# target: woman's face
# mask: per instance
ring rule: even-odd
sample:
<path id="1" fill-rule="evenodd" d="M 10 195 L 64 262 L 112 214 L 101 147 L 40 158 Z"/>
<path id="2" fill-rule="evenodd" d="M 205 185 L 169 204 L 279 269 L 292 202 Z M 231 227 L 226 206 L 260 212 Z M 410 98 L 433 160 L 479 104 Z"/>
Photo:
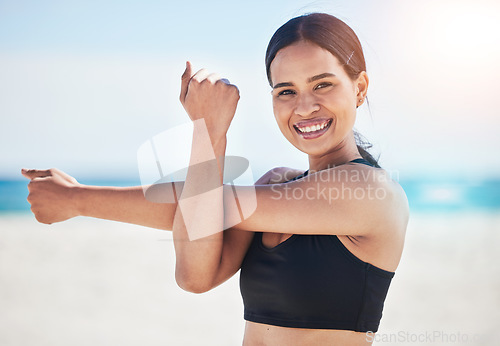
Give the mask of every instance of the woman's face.
<path id="1" fill-rule="evenodd" d="M 326 50 L 312 43 L 302 41 L 279 50 L 270 66 L 273 89 L 272 93 L 274 114 L 281 132 L 298 149 L 310 155 L 321 156 L 341 149 L 352 134 L 352 129 L 355 121 L 356 109 L 366 92 L 368 81 L 365 71 L 354 81 L 349 77 L 336 57 Z"/>

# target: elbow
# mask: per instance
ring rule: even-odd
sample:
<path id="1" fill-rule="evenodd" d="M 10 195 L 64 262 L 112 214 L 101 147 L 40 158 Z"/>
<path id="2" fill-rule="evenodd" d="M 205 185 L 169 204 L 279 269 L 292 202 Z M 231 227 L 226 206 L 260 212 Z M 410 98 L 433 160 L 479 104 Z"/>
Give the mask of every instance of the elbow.
<path id="1" fill-rule="evenodd" d="M 211 290 L 213 287 L 212 283 L 208 280 L 199 275 L 188 275 L 185 273 L 181 273 L 180 271 L 176 271 L 175 277 L 177 285 L 182 289 L 188 292 L 198 294 L 205 293 Z"/>
<path id="2" fill-rule="evenodd" d="M 178 286 L 185 291 L 188 292 L 196 294 L 200 294 L 205 293 L 211 290 L 211 287 L 208 285 L 200 283 L 194 281 L 176 280 Z"/>

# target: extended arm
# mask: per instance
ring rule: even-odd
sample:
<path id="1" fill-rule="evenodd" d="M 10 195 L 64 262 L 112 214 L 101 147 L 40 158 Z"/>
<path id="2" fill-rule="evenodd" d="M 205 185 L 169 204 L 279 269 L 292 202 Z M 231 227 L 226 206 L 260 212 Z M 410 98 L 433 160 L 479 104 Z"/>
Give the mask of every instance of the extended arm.
<path id="1" fill-rule="evenodd" d="M 49 224 L 63 221 L 76 216 L 85 216 L 128 223 L 165 230 L 172 230 L 176 203 L 154 203 L 145 198 L 142 186 L 125 187 L 97 186 L 79 184 L 76 179 L 56 168 L 45 170 L 23 170 L 22 174 L 31 181 L 28 185 L 29 193 L 28 200 L 31 205 L 31 209 L 39 222 Z M 288 168 L 275 168 L 267 173 L 255 183 L 261 185 L 280 182 L 278 179 L 288 179 L 302 172 Z M 183 182 L 176 182 L 177 191 L 182 190 Z"/>
<path id="2" fill-rule="evenodd" d="M 31 209 L 39 222 L 49 224 L 63 221 L 76 216 L 86 216 L 140 225 L 165 230 L 171 230 L 176 204 L 172 203 L 154 203 L 145 199 L 142 186 L 126 187 L 92 186 L 80 184 L 71 176 L 57 169 L 47 170 L 22 170 L 23 175 L 31 180 L 28 185 L 29 193 L 28 200 L 31 205 Z"/>

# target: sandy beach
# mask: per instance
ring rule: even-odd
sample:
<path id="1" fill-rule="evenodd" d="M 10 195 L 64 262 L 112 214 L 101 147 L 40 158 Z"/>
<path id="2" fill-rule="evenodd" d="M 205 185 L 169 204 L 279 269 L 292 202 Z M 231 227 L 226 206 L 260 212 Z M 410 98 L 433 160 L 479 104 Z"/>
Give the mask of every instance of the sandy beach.
<path id="1" fill-rule="evenodd" d="M 236 276 L 211 292 L 199 295 L 183 292 L 176 284 L 174 278 L 174 251 L 170 233 L 131 225 L 100 220 L 79 218 L 50 226 L 39 224 L 31 214 L 0 215 L 0 346 L 46 345 L 241 345 L 244 326 L 243 309 Z M 500 272 L 498 247 L 500 243 L 500 214 L 465 213 L 461 214 L 413 214 L 409 226 L 404 255 L 389 292 L 379 332 L 374 337 L 374 345 L 399 345 L 403 344 L 426 345 L 496 345 L 500 339 L 495 335 L 500 315 Z"/>

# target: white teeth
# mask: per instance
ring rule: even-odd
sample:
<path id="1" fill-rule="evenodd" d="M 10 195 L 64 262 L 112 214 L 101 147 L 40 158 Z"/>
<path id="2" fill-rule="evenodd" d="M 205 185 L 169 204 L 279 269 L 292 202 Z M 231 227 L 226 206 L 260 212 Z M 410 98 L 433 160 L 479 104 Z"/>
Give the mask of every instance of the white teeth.
<path id="1" fill-rule="evenodd" d="M 327 126 L 328 122 L 326 122 L 324 123 L 310 126 L 302 127 L 298 127 L 297 125 L 298 130 L 302 133 L 307 133 L 317 131 L 323 129 Z"/>

